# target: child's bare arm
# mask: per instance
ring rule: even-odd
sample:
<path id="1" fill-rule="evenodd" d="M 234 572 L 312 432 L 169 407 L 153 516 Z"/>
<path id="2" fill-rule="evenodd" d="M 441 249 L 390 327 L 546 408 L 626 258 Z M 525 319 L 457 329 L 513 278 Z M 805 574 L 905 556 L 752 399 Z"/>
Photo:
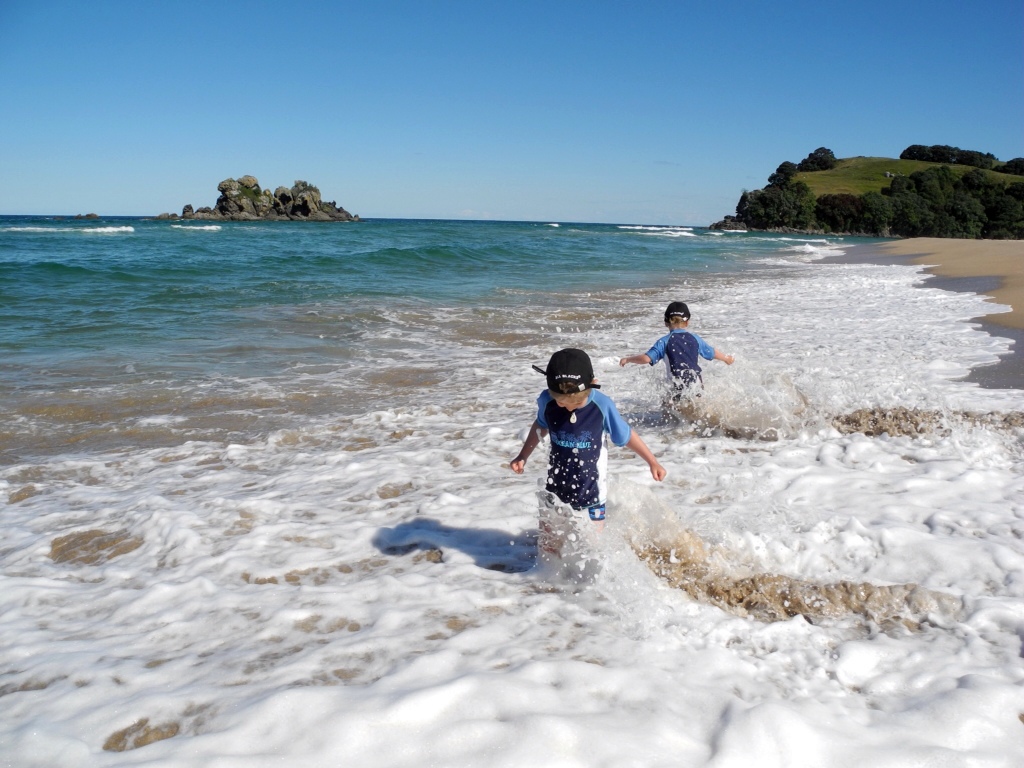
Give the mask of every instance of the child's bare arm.
<path id="1" fill-rule="evenodd" d="M 733 355 L 727 354 L 717 350 L 715 350 L 714 359 L 722 361 L 729 365 L 733 363 L 735 359 Z"/>
<path id="2" fill-rule="evenodd" d="M 619 362 L 621 368 L 628 364 L 651 364 L 651 358 L 645 353 L 636 354 L 621 358 Z"/>
<path id="3" fill-rule="evenodd" d="M 657 481 L 662 481 L 667 474 L 667 470 L 661 465 L 645 443 L 633 429 L 630 438 L 626 445 L 645 461 L 649 465 L 652 477 Z"/>
<path id="4" fill-rule="evenodd" d="M 517 474 L 523 474 L 526 462 L 542 438 L 547 435 L 547 430 L 541 427 L 535 420 L 531 426 L 530 430 L 519 453 L 510 463 L 510 469 Z"/>

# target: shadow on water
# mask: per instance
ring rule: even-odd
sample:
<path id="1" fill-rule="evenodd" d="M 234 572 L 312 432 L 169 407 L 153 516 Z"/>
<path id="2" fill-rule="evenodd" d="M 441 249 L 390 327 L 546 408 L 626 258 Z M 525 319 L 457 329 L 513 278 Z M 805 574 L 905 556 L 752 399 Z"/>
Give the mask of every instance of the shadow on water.
<path id="1" fill-rule="evenodd" d="M 514 534 L 494 529 L 460 528 L 450 526 L 430 518 L 418 518 L 390 528 L 380 528 L 371 542 L 385 555 L 405 555 L 418 550 L 426 552 L 426 558 L 435 562 L 444 562 L 444 551 L 454 549 L 472 557 L 477 566 L 491 570 L 509 573 L 518 573 L 530 570 L 535 566 L 537 534 L 535 530 Z"/>

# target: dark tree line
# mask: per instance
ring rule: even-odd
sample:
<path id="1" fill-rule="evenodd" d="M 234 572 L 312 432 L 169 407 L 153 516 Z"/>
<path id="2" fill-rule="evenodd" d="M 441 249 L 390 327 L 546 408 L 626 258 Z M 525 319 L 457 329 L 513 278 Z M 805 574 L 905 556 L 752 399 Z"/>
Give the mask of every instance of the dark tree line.
<path id="1" fill-rule="evenodd" d="M 990 153 L 985 153 L 969 150 L 963 150 L 959 148 L 946 145 L 934 145 L 930 146 L 918 145 L 910 145 L 900 155 L 900 159 L 916 160 L 947 164 L 958 164 L 993 170 L 999 163 L 998 159 Z"/>
<path id="2" fill-rule="evenodd" d="M 925 146 L 921 145 L 911 145 L 901 153 L 900 159 L 920 160 L 939 163 L 957 165 L 966 165 L 1012 175 L 1024 175 L 1024 158 L 1016 158 L 1000 165 L 997 158 L 990 153 L 985 153 L 944 145 Z"/>
<path id="3" fill-rule="evenodd" d="M 946 164 L 906 176 L 896 175 L 886 190 L 861 194 L 827 194 L 816 197 L 807 184 L 794 180 L 796 173 L 802 170 L 822 170 L 811 166 L 836 161 L 830 150 L 819 148 L 799 164 L 784 161 L 772 175 L 764 189 L 743 192 L 737 205 L 737 219 L 753 229 L 780 229 L 882 236 L 1014 239 L 1024 239 L 1024 180 L 1007 184 L 990 178 L 978 163 L 991 162 L 1001 172 L 1024 176 L 1024 158 L 1018 158 L 999 166 L 993 156 L 946 147 L 920 147 L 924 150 L 953 150 L 961 164 L 975 165 L 974 169 L 959 178 Z M 907 158 L 914 145 L 900 156 L 905 159 L 925 159 L 920 157 Z"/>

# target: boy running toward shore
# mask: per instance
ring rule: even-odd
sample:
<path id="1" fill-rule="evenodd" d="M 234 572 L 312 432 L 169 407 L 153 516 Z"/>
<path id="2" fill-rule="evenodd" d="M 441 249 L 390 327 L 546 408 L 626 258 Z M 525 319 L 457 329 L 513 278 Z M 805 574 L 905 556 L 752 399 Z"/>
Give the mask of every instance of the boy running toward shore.
<path id="1" fill-rule="evenodd" d="M 670 303 L 665 311 L 664 320 L 670 334 L 658 339 L 647 353 L 634 354 L 620 359 L 619 364 L 623 367 L 629 363 L 655 365 L 664 357 L 670 380 L 677 392 L 699 385 L 703 387 L 699 358 L 724 361 L 729 366 L 735 361 L 733 356 L 716 350 L 696 334 L 687 329 L 690 318 L 690 311 L 685 303 L 677 301 Z"/>
<path id="2" fill-rule="evenodd" d="M 578 551 L 563 552 L 564 545 L 578 541 L 584 528 L 597 532 L 603 529 L 606 509 L 607 463 L 604 434 L 609 434 L 613 444 L 630 448 L 648 464 L 652 477 L 659 482 L 668 474 L 640 437 L 621 416 L 612 400 L 599 391 L 589 356 L 582 349 L 562 349 L 553 354 L 545 371 L 533 366 L 547 377 L 547 389 L 537 397 L 538 412 L 519 454 L 510 462 L 510 469 L 517 474 L 523 474 L 527 460 L 545 434 L 550 438 L 548 475 L 545 490 L 541 493 L 540 532 L 538 547 L 540 560 L 559 561 L 573 576 L 586 578 L 587 563 L 583 562 Z"/>

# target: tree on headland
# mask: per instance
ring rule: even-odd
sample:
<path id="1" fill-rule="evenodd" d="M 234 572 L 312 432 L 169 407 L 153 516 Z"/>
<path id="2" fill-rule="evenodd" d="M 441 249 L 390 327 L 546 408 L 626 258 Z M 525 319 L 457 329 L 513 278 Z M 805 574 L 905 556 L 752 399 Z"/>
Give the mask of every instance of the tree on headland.
<path id="1" fill-rule="evenodd" d="M 737 206 L 737 218 L 749 227 L 756 229 L 770 229 L 774 228 L 803 229 L 811 228 L 815 225 L 814 212 L 815 198 L 809 187 L 804 182 L 791 182 L 784 185 L 777 184 L 768 186 L 763 189 L 743 193 Z"/>
<path id="2" fill-rule="evenodd" d="M 892 233 L 907 237 L 914 237 L 925 236 L 932 232 L 933 217 L 932 212 L 922 197 L 914 192 L 910 191 L 893 196 L 893 215 L 890 227 Z"/>
<path id="3" fill-rule="evenodd" d="M 988 218 L 988 228 L 993 238 L 1002 239 L 1017 239 L 1024 238 L 1024 226 L 1022 222 L 1024 218 L 1024 205 L 1018 200 L 1009 195 L 1004 194 L 995 198 L 992 204 L 986 208 L 986 214 Z"/>
<path id="4" fill-rule="evenodd" d="M 851 231 L 851 227 L 856 227 L 864 216 L 865 202 L 859 197 L 851 194 L 844 193 L 840 194 L 828 194 L 818 197 L 815 206 L 815 217 L 818 222 L 833 231 Z"/>
<path id="5" fill-rule="evenodd" d="M 832 231 L 861 231 L 875 233 L 890 232 L 894 216 L 894 209 L 890 198 L 874 191 L 870 191 L 860 196 L 863 208 L 860 221 L 851 225 L 852 229 Z"/>
<path id="6" fill-rule="evenodd" d="M 834 154 L 830 149 L 824 147 L 820 147 L 811 153 L 802 161 L 797 166 L 797 170 L 801 172 L 809 172 L 814 171 L 829 170 L 835 167 L 837 161 Z"/>
<path id="7" fill-rule="evenodd" d="M 786 161 L 780 164 L 775 172 L 768 177 L 768 187 L 776 187 L 780 189 L 785 189 L 799 170 L 794 163 Z"/>
<path id="8" fill-rule="evenodd" d="M 1007 174 L 1024 176 L 1024 157 L 1019 158 L 1015 158 L 1001 165 L 997 166 L 992 170 Z"/>

